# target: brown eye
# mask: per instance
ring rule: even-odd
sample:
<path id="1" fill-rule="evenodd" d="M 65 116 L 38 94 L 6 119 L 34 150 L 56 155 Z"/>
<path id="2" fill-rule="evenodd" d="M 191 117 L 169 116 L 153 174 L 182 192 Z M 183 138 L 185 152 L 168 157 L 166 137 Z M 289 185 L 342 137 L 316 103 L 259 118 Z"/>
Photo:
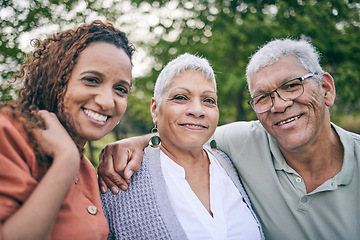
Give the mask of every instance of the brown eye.
<path id="1" fill-rule="evenodd" d="M 122 86 L 119 86 L 115 87 L 115 90 L 117 94 L 121 96 L 125 96 L 128 95 L 129 91 L 126 87 Z"/>
<path id="2" fill-rule="evenodd" d="M 94 77 L 86 77 L 82 78 L 82 82 L 83 81 L 86 83 L 84 84 L 91 85 L 95 85 L 99 83 L 99 79 L 98 79 Z"/>
<path id="3" fill-rule="evenodd" d="M 212 104 L 216 104 L 216 101 L 214 99 L 210 98 L 206 98 L 205 100 L 204 98 L 204 102 Z"/>
<path id="4" fill-rule="evenodd" d="M 172 99 L 182 101 L 187 100 L 186 96 L 182 95 L 177 95 Z"/>

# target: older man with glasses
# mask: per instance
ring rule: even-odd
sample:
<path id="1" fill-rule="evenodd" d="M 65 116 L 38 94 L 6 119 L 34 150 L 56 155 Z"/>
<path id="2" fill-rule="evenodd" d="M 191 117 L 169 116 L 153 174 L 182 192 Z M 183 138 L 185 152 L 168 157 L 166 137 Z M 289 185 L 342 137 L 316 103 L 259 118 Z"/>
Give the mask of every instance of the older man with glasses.
<path id="1" fill-rule="evenodd" d="M 282 39 L 272 41 L 260 48 L 252 57 L 247 67 L 247 78 L 251 99 L 247 102 L 255 111 L 259 121 L 237 122 L 218 127 L 214 136 L 219 148 L 229 155 L 236 167 L 256 213 L 260 219 L 266 239 L 360 239 L 360 135 L 349 132 L 331 123 L 329 109 L 335 102 L 335 87 L 333 77 L 323 70 L 319 63 L 319 54 L 309 42 L 302 40 Z M 113 150 L 120 146 L 111 145 Z"/>
<path id="2" fill-rule="evenodd" d="M 319 54 L 309 42 L 284 39 L 270 42 L 257 51 L 252 57 L 247 68 L 247 75 L 249 90 L 252 97 L 248 102 L 256 113 L 259 121 L 247 122 L 237 122 L 219 127 L 215 135 L 219 148 L 228 154 L 237 168 L 254 208 L 260 219 L 267 239 L 359 239 L 360 232 L 360 136 L 346 131 L 331 123 L 329 108 L 333 105 L 335 98 L 335 87 L 333 77 L 328 73 L 323 71 L 319 63 Z"/>

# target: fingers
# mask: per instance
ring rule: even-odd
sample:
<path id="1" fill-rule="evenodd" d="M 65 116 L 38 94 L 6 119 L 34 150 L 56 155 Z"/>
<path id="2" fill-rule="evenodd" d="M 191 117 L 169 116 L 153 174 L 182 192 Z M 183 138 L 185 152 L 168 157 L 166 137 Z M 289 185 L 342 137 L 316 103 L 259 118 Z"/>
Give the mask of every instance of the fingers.
<path id="1" fill-rule="evenodd" d="M 107 176 L 101 177 L 99 175 L 99 179 L 98 179 L 100 186 L 101 191 L 104 193 L 105 193 L 109 188 L 112 193 L 117 194 L 119 192 L 119 188 L 113 181 L 106 177 Z M 120 184 L 122 190 L 126 190 L 128 186 L 123 184 Z M 125 181 L 124 183 L 126 184 Z"/>
<path id="2" fill-rule="evenodd" d="M 99 165 L 98 169 L 99 179 L 99 185 L 102 192 L 106 192 L 108 187 L 114 194 L 118 193 L 119 189 L 125 190 L 129 187 L 127 183 L 122 176 L 123 176 L 123 171 L 126 165 L 123 162 L 128 160 L 124 160 L 124 153 L 120 153 L 115 145 L 110 144 L 103 148 L 99 156 Z M 115 160 L 114 156 L 118 157 Z"/>
<path id="3" fill-rule="evenodd" d="M 102 193 L 106 193 L 108 189 L 106 184 L 100 175 L 98 175 L 98 184 L 100 188 Z"/>
<path id="4" fill-rule="evenodd" d="M 55 113 L 50 112 L 46 110 L 40 110 L 39 109 L 38 114 L 44 121 L 46 125 L 46 127 L 47 129 L 50 123 L 50 125 L 54 122 L 58 122 L 58 119 Z"/>
<path id="5" fill-rule="evenodd" d="M 131 182 L 131 178 L 134 173 L 138 172 L 143 159 L 143 154 L 142 150 L 138 149 L 139 150 L 134 150 L 131 156 L 131 160 L 130 160 L 125 168 L 124 173 L 124 178 L 126 179 L 127 183 L 129 183 Z"/>
<path id="6" fill-rule="evenodd" d="M 106 184 L 109 189 L 110 187 L 112 192 L 116 192 L 117 186 L 124 190 L 128 189 L 128 185 L 131 181 L 131 176 L 139 170 L 142 160 L 144 147 L 146 147 L 148 143 L 149 135 L 145 135 L 122 140 L 109 144 L 103 148 L 99 156 L 99 163 L 100 169 L 98 170 L 99 176 L 99 181 L 100 187 L 104 192 L 107 188 L 105 186 Z"/>

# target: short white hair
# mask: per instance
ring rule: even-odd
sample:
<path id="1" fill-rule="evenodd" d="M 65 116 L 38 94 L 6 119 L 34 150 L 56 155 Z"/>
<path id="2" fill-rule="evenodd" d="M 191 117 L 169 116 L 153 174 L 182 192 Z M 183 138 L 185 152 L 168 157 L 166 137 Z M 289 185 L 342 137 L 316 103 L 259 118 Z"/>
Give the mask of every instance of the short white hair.
<path id="1" fill-rule="evenodd" d="M 154 98 L 157 103 L 160 104 L 163 95 L 167 88 L 170 84 L 172 79 L 176 76 L 187 70 L 192 70 L 204 73 L 204 74 L 208 80 L 214 83 L 216 90 L 216 84 L 215 75 L 213 70 L 210 64 L 206 58 L 197 56 L 187 53 L 180 55 L 176 58 L 168 63 L 163 69 L 159 75 L 156 81 L 154 91 Z"/>
<path id="2" fill-rule="evenodd" d="M 262 68 L 275 63 L 283 56 L 292 55 L 296 57 L 304 67 L 304 68 L 313 73 L 317 73 L 316 78 L 319 83 L 321 82 L 321 73 L 324 72 L 319 62 L 320 60 L 320 54 L 313 45 L 309 42 L 305 40 L 296 40 L 287 38 L 285 39 L 278 39 L 271 41 L 260 48 L 252 56 L 247 66 L 246 71 L 246 75 L 249 91 L 251 91 L 251 84 L 250 80 L 253 74 L 260 70 Z"/>

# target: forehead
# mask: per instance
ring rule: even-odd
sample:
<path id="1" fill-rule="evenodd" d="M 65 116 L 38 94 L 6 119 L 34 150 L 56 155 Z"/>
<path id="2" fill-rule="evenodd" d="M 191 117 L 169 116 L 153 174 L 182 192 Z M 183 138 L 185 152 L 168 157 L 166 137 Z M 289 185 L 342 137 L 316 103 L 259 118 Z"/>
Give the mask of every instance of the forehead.
<path id="1" fill-rule="evenodd" d="M 110 62 L 116 64 L 125 65 L 131 68 L 131 63 L 130 59 L 127 55 L 124 50 L 112 44 L 104 42 L 93 42 L 82 51 L 81 51 L 77 60 L 78 63 L 87 64 L 94 63 L 95 67 L 97 63 Z"/>
<path id="2" fill-rule="evenodd" d="M 131 80 L 131 73 L 132 67 L 130 59 L 123 49 L 119 48 L 112 44 L 103 42 L 93 42 L 88 46 L 80 53 L 76 63 L 73 70 L 73 73 L 80 73 L 86 71 L 96 71 L 103 74 L 105 76 L 111 76 L 115 78 L 120 78 L 123 80 Z"/>
<path id="3" fill-rule="evenodd" d="M 262 68 L 252 75 L 250 80 L 251 88 L 251 94 L 261 91 L 269 91 L 274 89 L 281 84 L 286 81 L 295 78 L 300 77 L 304 75 L 308 72 L 301 63 L 295 56 L 290 55 L 281 57 L 277 62 Z"/>
<path id="4" fill-rule="evenodd" d="M 182 87 L 190 89 L 194 88 L 198 88 L 211 89 L 215 91 L 215 84 L 209 79 L 206 76 L 203 72 L 192 70 L 187 70 L 183 71 L 179 74 L 173 77 L 169 82 L 168 90 L 179 87 Z"/>

